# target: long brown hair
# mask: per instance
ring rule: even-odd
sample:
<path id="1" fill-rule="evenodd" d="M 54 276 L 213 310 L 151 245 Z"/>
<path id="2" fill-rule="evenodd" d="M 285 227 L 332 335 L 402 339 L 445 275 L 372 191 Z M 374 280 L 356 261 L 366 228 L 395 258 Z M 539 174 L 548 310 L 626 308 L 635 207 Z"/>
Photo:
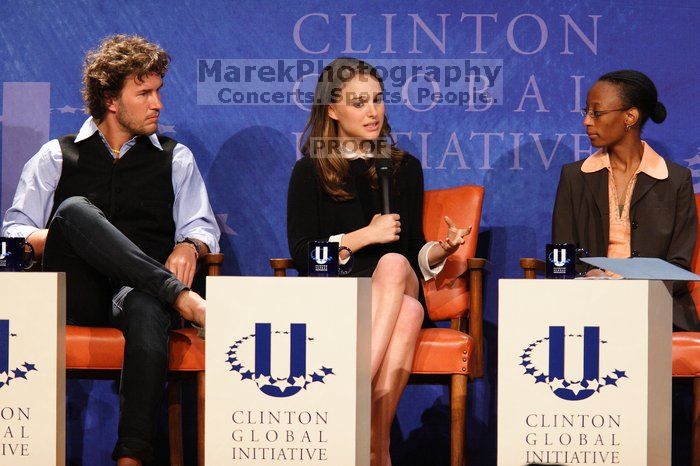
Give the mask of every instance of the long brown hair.
<path id="1" fill-rule="evenodd" d="M 315 164 L 322 187 L 332 198 L 342 201 L 352 199 L 354 196 L 343 189 L 343 184 L 349 173 L 349 161 L 341 156 L 338 150 L 329 149 L 329 145 L 324 144 L 320 147 L 312 147 L 313 140 L 337 140 L 339 134 L 337 121 L 329 117 L 328 110 L 330 104 L 335 103 L 342 97 L 340 91 L 345 84 L 357 76 L 370 76 L 378 81 L 382 92 L 384 91 L 383 81 L 374 67 L 365 61 L 349 57 L 341 57 L 334 60 L 323 69 L 315 89 L 313 103 L 309 119 L 302 134 L 302 142 L 300 150 L 303 155 L 310 158 Z M 394 174 L 406 153 L 396 147 L 395 143 L 390 135 L 391 131 L 388 119 L 385 115 L 379 138 L 385 138 L 389 140 Z M 367 172 L 373 189 L 378 189 L 376 168 L 373 163 Z"/>

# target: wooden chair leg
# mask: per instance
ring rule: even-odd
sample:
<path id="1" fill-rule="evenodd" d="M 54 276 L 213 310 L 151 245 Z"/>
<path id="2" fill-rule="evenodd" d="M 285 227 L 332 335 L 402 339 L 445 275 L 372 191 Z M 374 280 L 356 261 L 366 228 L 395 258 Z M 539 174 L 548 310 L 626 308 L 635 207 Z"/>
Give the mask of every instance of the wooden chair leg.
<path id="1" fill-rule="evenodd" d="M 179 380 L 169 381 L 167 389 L 168 401 L 168 424 L 169 434 L 170 466 L 184 466 L 183 449 L 182 418 L 182 382 Z"/>
<path id="2" fill-rule="evenodd" d="M 692 466 L 700 466 L 700 378 L 693 378 L 693 407 L 692 430 Z"/>
<path id="3" fill-rule="evenodd" d="M 196 392 L 197 390 L 197 441 L 198 463 L 199 466 L 204 466 L 204 427 L 205 405 L 205 373 L 203 371 L 197 373 L 197 377 L 196 381 L 197 385 Z"/>
<path id="4" fill-rule="evenodd" d="M 467 382 L 468 379 L 466 375 L 451 375 L 450 399 L 451 421 L 451 466 L 464 466 L 467 464 L 464 445 L 465 445 L 465 422 L 466 404 Z"/>
<path id="5" fill-rule="evenodd" d="M 468 333 L 474 340 L 474 352 L 472 362 L 472 369 L 470 375 L 471 379 L 483 377 L 483 298 L 482 294 L 483 290 L 483 268 L 486 261 L 483 259 L 469 259 L 469 297 L 470 301 L 469 308 L 469 329 Z"/>

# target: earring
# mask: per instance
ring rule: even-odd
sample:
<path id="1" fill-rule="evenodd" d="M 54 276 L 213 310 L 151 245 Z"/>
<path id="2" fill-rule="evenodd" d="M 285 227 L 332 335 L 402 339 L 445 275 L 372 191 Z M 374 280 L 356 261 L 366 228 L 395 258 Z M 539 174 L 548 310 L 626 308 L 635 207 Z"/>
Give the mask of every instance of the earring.
<path id="1" fill-rule="evenodd" d="M 629 132 L 630 128 L 631 130 L 631 125 L 627 124 L 626 126 L 625 124 L 625 131 L 628 132 Z"/>

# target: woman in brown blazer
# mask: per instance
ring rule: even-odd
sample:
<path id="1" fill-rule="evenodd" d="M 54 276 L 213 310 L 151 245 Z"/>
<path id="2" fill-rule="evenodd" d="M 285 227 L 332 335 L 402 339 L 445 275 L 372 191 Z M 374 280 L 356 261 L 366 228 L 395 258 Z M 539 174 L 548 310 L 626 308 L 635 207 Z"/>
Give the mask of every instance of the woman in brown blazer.
<path id="1" fill-rule="evenodd" d="M 562 169 L 553 213 L 552 234 L 554 243 L 572 243 L 589 251 L 591 256 L 620 258 L 635 257 L 658 257 L 685 269 L 690 269 L 697 232 L 697 218 L 691 174 L 688 169 L 661 157 L 641 138 L 642 128 L 648 119 L 660 124 L 666 117 L 666 109 L 658 99 L 657 89 L 651 80 L 640 71 L 624 70 L 605 74 L 589 89 L 583 122 L 592 145 L 600 149 L 585 160 L 565 165 Z M 673 327 L 686 330 L 700 330 L 697 314 L 685 282 L 676 282 L 673 289 L 674 305 Z M 602 270 L 592 269 L 587 272 L 588 276 L 605 274 Z"/>

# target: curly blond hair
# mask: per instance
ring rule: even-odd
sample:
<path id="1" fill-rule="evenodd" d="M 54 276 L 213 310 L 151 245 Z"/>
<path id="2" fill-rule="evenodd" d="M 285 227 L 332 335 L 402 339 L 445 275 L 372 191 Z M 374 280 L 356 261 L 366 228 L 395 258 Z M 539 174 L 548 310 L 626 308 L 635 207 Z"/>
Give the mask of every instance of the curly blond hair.
<path id="1" fill-rule="evenodd" d="M 133 73 L 139 80 L 154 72 L 162 78 L 166 73 L 170 60 L 169 55 L 159 46 L 138 35 L 113 35 L 105 37 L 97 48 L 88 52 L 85 58 L 83 68 L 83 87 L 81 91 L 85 105 L 86 112 L 97 120 L 101 120 L 107 110 L 105 103 L 106 98 L 118 97 L 124 85 L 125 79 Z"/>

